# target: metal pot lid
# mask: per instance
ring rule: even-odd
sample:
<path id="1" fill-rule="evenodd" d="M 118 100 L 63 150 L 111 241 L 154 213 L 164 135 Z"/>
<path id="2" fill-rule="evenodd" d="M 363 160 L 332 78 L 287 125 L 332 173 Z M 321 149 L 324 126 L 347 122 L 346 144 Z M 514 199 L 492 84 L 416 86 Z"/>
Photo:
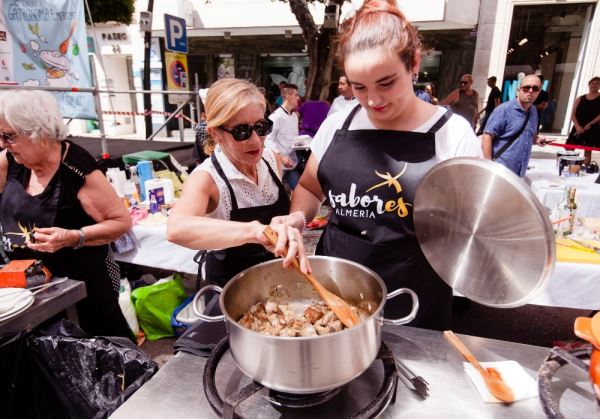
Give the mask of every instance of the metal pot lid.
<path id="1" fill-rule="evenodd" d="M 555 260 L 555 243 L 552 227 L 545 210 L 526 183 L 505 167 L 489 160 L 462 157 L 447 160 L 437 165 L 428 172 L 417 189 L 414 205 L 414 221 L 417 238 L 426 258 L 440 277 L 457 292 L 474 301 L 487 306 L 508 308 L 523 305 L 542 289 L 553 271 Z"/>

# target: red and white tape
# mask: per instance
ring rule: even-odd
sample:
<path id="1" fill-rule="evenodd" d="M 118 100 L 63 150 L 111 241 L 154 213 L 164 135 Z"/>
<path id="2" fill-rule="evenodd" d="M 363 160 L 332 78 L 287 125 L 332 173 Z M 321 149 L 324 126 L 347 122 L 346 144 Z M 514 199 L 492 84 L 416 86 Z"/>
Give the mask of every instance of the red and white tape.
<path id="1" fill-rule="evenodd" d="M 108 115 L 131 116 L 137 116 L 156 115 L 171 116 L 172 114 L 171 112 L 167 112 L 154 110 L 147 110 L 144 112 L 140 112 L 118 111 L 102 111 L 102 113 Z M 180 113 L 175 116 L 175 118 L 182 118 L 195 125 L 195 123 L 192 119 L 181 113 Z"/>

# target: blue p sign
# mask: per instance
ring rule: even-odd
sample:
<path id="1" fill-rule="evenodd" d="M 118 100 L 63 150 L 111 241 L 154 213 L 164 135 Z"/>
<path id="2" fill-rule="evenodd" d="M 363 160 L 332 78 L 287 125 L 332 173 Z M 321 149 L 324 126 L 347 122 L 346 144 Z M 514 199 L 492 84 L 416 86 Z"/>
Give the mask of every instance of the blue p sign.
<path id="1" fill-rule="evenodd" d="M 173 52 L 188 53 L 187 42 L 186 24 L 185 19 L 176 16 L 165 14 L 165 21 L 166 43 L 165 49 Z"/>

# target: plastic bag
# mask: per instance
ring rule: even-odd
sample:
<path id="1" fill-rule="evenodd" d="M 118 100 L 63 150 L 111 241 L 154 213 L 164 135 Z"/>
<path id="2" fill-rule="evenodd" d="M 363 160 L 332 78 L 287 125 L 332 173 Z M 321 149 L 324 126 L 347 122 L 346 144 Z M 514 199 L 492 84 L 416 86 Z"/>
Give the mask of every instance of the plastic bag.
<path id="1" fill-rule="evenodd" d="M 126 279 L 121 279 L 120 283 L 119 298 L 118 302 L 121 309 L 130 329 L 136 337 L 139 334 L 140 330 L 134 306 L 131 300 L 131 287 L 128 280 Z"/>
<path id="2" fill-rule="evenodd" d="M 106 418 L 157 372 L 158 368 L 156 363 L 126 338 L 116 337 L 91 337 L 70 321 L 61 320 L 55 324 L 31 334 L 26 338 L 27 347 L 39 372 L 40 370 L 48 383 L 42 391 L 30 394 L 32 404 L 43 403 L 52 397 L 54 403 L 60 402 L 62 413 L 57 417 L 86 418 Z M 46 411 L 46 417 L 55 417 L 53 413 Z"/>
<path id="3" fill-rule="evenodd" d="M 144 332 L 148 340 L 156 340 L 161 338 L 174 336 L 174 331 L 171 325 L 171 316 L 173 312 L 183 301 L 187 297 L 180 276 L 174 275 L 172 280 L 162 280 L 153 285 L 137 288 L 132 293 L 132 298 L 140 327 Z"/>

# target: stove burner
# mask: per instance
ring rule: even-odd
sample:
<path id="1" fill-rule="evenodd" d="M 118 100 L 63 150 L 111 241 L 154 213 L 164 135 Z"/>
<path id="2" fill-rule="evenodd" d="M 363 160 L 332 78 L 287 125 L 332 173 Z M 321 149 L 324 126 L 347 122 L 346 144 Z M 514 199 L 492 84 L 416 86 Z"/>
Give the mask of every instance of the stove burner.
<path id="1" fill-rule="evenodd" d="M 294 408 L 299 408 L 312 407 L 327 402 L 340 393 L 340 392 L 343 387 L 324 392 L 309 394 L 292 394 L 273 390 L 269 390 L 268 394 L 264 398 L 276 406 Z"/>
<path id="2" fill-rule="evenodd" d="M 551 419 L 565 419 L 560 411 L 558 401 L 555 400 L 552 394 L 552 380 L 557 370 L 565 365 L 570 364 L 588 373 L 588 365 L 581 360 L 585 359 L 589 359 L 592 351 L 592 345 L 586 344 L 579 348 L 570 350 L 564 350 L 557 347 L 553 348 L 548 356 L 538 371 L 538 387 L 540 396 L 540 400 L 547 417 Z"/>
<path id="3" fill-rule="evenodd" d="M 208 401 L 215 413 L 220 417 L 242 419 L 235 411 L 235 407 L 264 388 L 261 384 L 254 381 L 234 393 L 229 395 L 222 399 L 217 389 L 215 377 L 218 363 L 229 348 L 228 338 L 226 336 L 215 346 L 206 363 L 203 376 L 204 391 Z M 370 418 L 378 416 L 389 404 L 395 402 L 396 390 L 398 379 L 392 353 L 383 341 L 377 359 L 383 363 L 383 381 L 379 391 L 372 399 L 365 402 L 367 406 L 347 416 L 354 418 Z M 264 398 L 272 404 L 276 410 L 290 408 L 299 413 L 304 408 L 309 416 L 314 417 L 311 413 L 314 406 L 322 406 L 325 410 L 329 402 L 333 403 L 337 395 L 346 387 L 355 381 L 360 379 L 360 377 L 339 388 L 324 392 L 306 395 L 297 395 L 270 390 Z"/>

